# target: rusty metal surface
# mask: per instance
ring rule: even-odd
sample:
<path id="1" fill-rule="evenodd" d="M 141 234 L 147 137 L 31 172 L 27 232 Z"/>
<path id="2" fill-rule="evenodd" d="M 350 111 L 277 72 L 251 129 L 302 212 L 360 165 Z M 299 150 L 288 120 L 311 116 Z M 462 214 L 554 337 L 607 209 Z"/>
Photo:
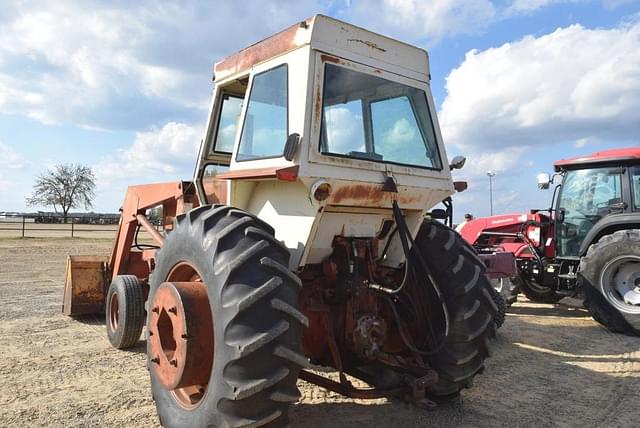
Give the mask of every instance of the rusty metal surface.
<path id="1" fill-rule="evenodd" d="M 214 346 L 213 337 L 213 323 L 206 289 L 202 282 L 166 282 L 160 285 L 150 306 L 151 310 L 149 325 L 149 357 L 152 363 L 151 368 L 167 391 L 197 385 L 206 385 L 209 381 L 212 367 Z"/>
<path id="2" fill-rule="evenodd" d="M 192 182 L 178 181 L 179 182 L 159 183 L 133 186 L 129 186 L 122 208 L 122 213 L 113 247 L 109 265 L 113 278 L 118 275 L 129 274 L 134 274 L 142 281 L 146 280 L 150 272 L 150 268 L 153 264 L 153 260 L 147 259 L 143 261 L 141 251 L 133 251 L 132 246 L 139 220 L 136 216 L 140 214 L 144 215 L 146 210 L 161 205 L 163 214 L 163 223 L 168 231 L 175 216 L 199 205 L 195 192 L 195 187 Z"/>
<path id="3" fill-rule="evenodd" d="M 398 202 L 403 205 L 415 204 L 421 202 L 421 196 L 419 193 L 415 194 L 402 188 L 399 193 L 393 195 L 387 192 L 383 191 L 383 184 L 354 184 L 343 186 L 337 185 L 334 191 L 330 196 L 328 200 L 328 204 L 341 205 L 346 205 L 351 204 L 381 206 L 386 203 L 390 206 L 393 197 L 397 198 Z"/>
<path id="4" fill-rule="evenodd" d="M 65 282 L 63 302 L 63 313 L 68 316 L 95 314 L 100 314 L 104 312 L 105 300 L 106 291 L 108 287 L 108 270 L 107 268 L 108 256 L 78 256 L 68 256 L 66 266 Z"/>
<path id="5" fill-rule="evenodd" d="M 313 18 L 309 18 L 286 29 L 281 32 L 274 35 L 252 45 L 226 58 L 215 64 L 214 71 L 216 80 L 220 80 L 234 74 L 249 70 L 253 66 L 261 62 L 287 52 L 301 45 L 296 39 L 299 30 L 306 30 L 313 20 Z"/>

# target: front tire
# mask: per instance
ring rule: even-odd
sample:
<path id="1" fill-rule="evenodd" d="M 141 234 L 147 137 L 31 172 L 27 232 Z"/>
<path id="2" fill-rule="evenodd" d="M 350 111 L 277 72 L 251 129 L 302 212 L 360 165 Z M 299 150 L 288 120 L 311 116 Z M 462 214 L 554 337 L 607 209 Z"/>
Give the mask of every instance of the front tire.
<path id="1" fill-rule="evenodd" d="M 492 279 L 491 281 L 493 288 L 500 293 L 505 303 L 506 309 L 510 308 L 513 304 L 517 302 L 517 296 L 519 292 L 518 284 L 514 283 L 513 278 L 503 277 L 504 278 Z"/>
<path id="2" fill-rule="evenodd" d="M 125 349 L 134 346 L 138 341 L 141 335 L 145 320 L 144 301 L 144 292 L 140 283 L 137 277 L 133 275 L 119 275 L 111 282 L 106 298 L 106 326 L 108 339 L 112 346 L 118 349 Z"/>
<path id="3" fill-rule="evenodd" d="M 595 320 L 613 332 L 634 336 L 640 336 L 640 229 L 617 231 L 609 235 L 604 236 L 596 243 L 590 246 L 585 257 L 580 262 L 579 280 L 585 296 L 584 304 Z"/>
<path id="4" fill-rule="evenodd" d="M 297 309 L 298 293 L 302 282 L 288 270 L 289 251 L 273 237 L 273 229 L 256 217 L 228 206 L 202 206 L 178 217 L 162 248 L 158 253 L 150 285 L 149 302 L 153 302 L 161 283 L 184 281 L 201 282 L 206 291 L 211 313 L 213 355 L 208 383 L 169 390 L 164 387 L 152 359 L 148 355 L 153 395 L 161 425 L 168 427 L 194 426 L 199 427 L 213 426 L 230 427 L 273 425 L 278 426 L 287 424 L 288 405 L 300 398 L 296 383 L 301 363 L 306 360 L 301 354 L 301 329 L 307 322 L 306 317 Z"/>
<path id="5" fill-rule="evenodd" d="M 557 293 L 553 288 L 542 285 L 533 280 L 521 274 L 517 277 L 514 277 L 513 280 L 522 293 L 530 300 L 537 303 L 543 303 L 552 304 L 556 303 L 566 296 Z"/>
<path id="6" fill-rule="evenodd" d="M 438 401 L 443 401 L 456 397 L 463 388 L 470 387 L 474 377 L 484 369 L 484 360 L 490 355 L 489 342 L 495 335 L 494 317 L 498 309 L 493 301 L 490 291 L 491 286 L 484 272 L 484 265 L 468 247 L 467 243 L 455 231 L 436 221 L 425 221 L 415 239 L 416 244 L 429 266 L 447 305 L 450 317 L 450 331 L 443 348 L 429 359 L 429 363 L 439 376 L 439 381 L 428 390 L 430 396 Z"/>
<path id="7" fill-rule="evenodd" d="M 495 326 L 499 329 L 504 323 L 506 319 L 506 314 L 507 306 L 502 294 L 497 290 L 493 287 L 490 287 L 489 290 L 493 301 L 498 309 L 495 315 L 494 320 Z"/>

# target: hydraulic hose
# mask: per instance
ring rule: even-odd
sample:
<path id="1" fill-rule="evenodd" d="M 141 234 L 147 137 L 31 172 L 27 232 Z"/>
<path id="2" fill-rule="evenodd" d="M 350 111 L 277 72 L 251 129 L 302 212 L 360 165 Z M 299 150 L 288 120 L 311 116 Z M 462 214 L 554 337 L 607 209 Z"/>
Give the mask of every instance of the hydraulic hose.
<path id="1" fill-rule="evenodd" d="M 441 350 L 449 334 L 450 324 L 449 312 L 445 301 L 435 281 L 427 264 L 419 250 L 416 246 L 400 209 L 395 199 L 392 204 L 393 208 L 393 212 L 405 257 L 405 272 L 403 280 L 400 286 L 393 290 L 389 290 L 382 287 L 373 287 L 376 291 L 380 292 L 393 311 L 397 326 L 404 344 L 413 352 L 423 355 L 433 355 Z M 411 243 L 415 256 L 435 293 L 441 305 L 444 321 L 445 329 L 441 339 L 437 346 L 431 350 L 420 350 L 413 346 L 409 337 L 403 328 L 401 319 L 395 304 L 391 298 L 391 296 L 400 292 L 404 288 L 410 269 L 417 283 L 421 282 L 413 266 L 409 243 Z"/>

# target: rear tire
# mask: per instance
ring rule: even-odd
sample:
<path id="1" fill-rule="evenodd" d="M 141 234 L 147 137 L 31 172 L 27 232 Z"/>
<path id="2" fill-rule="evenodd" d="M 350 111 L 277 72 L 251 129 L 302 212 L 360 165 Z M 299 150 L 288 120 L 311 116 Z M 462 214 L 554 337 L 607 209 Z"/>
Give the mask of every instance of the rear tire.
<path id="1" fill-rule="evenodd" d="M 119 349 L 125 349 L 134 346 L 138 341 L 142 332 L 145 320 L 144 299 L 144 293 L 141 285 L 137 277 L 133 275 L 119 275 L 112 282 L 107 293 L 106 304 L 106 326 L 108 339 L 112 346 Z"/>
<path id="2" fill-rule="evenodd" d="M 534 281 L 522 275 L 513 278 L 514 282 L 523 294 L 530 300 L 537 303 L 544 303 L 551 304 L 556 303 L 566 296 L 557 293 L 553 288 L 541 285 Z"/>
<path id="3" fill-rule="evenodd" d="M 443 347 L 438 353 L 428 358 L 429 363 L 439 376 L 439 381 L 428 389 L 429 396 L 438 401 L 444 401 L 456 397 L 463 388 L 470 387 L 474 376 L 484 370 L 484 360 L 490 355 L 489 342 L 495 335 L 494 317 L 498 310 L 491 296 L 491 286 L 484 272 L 484 265 L 469 248 L 468 244 L 455 231 L 436 221 L 425 221 L 415 239 L 416 244 L 429 266 L 447 305 L 450 317 L 450 331 Z"/>
<path id="4" fill-rule="evenodd" d="M 579 281 L 585 296 L 584 304 L 595 320 L 611 331 L 631 336 L 640 336 L 640 304 L 631 304 L 625 300 L 618 287 L 623 286 L 628 282 L 631 295 L 637 301 L 640 297 L 640 292 L 636 291 L 640 286 L 640 230 L 621 230 L 602 237 L 598 242 L 590 246 L 585 257 L 580 261 Z M 616 277 L 622 273 L 623 277 Z"/>
<path id="5" fill-rule="evenodd" d="M 300 367 L 307 360 L 301 353 L 302 327 L 309 321 L 297 308 L 298 294 L 302 283 L 288 268 L 289 252 L 273 235 L 273 229 L 255 216 L 229 206 L 202 206 L 176 218 L 174 225 L 156 259 L 156 268 L 151 278 L 149 301 L 153 301 L 159 286 L 170 277 L 174 266 L 187 263 L 195 269 L 207 290 L 213 323 L 213 361 L 208 385 L 194 406 L 186 406 L 178 401 L 179 390 L 169 391 L 163 387 L 154 370 L 150 370 L 153 395 L 161 424 L 166 427 L 211 426 L 231 427 L 272 425 L 277 426 L 286 425 L 289 404 L 297 401 L 300 395 L 296 383 Z"/>

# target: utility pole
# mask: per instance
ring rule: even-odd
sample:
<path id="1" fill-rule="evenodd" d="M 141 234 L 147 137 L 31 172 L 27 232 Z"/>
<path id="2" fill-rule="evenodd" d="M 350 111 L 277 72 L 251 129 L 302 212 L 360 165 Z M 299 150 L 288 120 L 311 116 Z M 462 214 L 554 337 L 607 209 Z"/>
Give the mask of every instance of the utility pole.
<path id="1" fill-rule="evenodd" d="M 496 173 L 492 171 L 488 171 L 487 174 L 487 175 L 489 178 L 490 201 L 490 215 L 493 216 L 493 203 L 492 184 L 492 180 Z"/>

